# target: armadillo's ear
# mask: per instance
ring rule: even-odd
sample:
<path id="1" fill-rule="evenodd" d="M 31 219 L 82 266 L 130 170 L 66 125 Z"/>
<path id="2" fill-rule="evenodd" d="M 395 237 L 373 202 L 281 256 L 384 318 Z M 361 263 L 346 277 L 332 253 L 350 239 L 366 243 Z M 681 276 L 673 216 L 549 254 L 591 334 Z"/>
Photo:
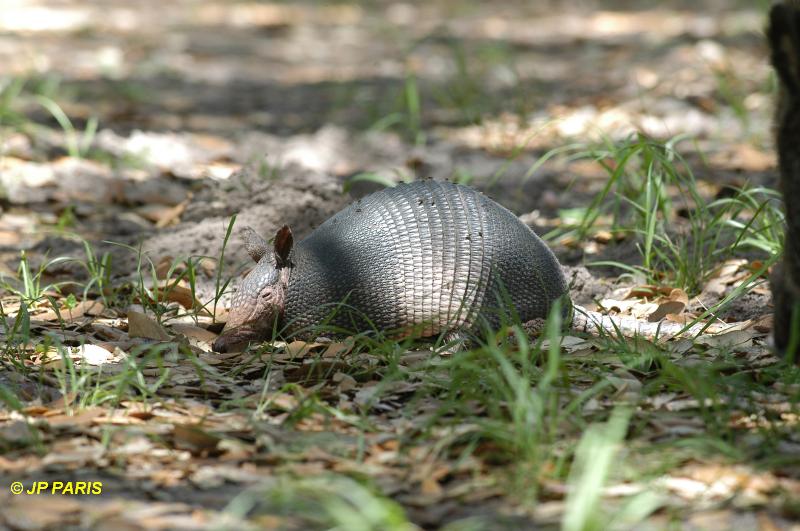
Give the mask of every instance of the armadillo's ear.
<path id="1" fill-rule="evenodd" d="M 268 250 L 269 246 L 268 242 L 258 234 L 255 230 L 248 226 L 245 226 L 241 232 L 245 247 L 248 253 L 255 262 L 258 263 Z"/>
<path id="2" fill-rule="evenodd" d="M 288 262 L 289 255 L 292 249 L 293 243 L 293 235 L 288 225 L 284 225 L 277 232 L 274 239 L 274 250 L 277 267 L 285 266 Z"/>

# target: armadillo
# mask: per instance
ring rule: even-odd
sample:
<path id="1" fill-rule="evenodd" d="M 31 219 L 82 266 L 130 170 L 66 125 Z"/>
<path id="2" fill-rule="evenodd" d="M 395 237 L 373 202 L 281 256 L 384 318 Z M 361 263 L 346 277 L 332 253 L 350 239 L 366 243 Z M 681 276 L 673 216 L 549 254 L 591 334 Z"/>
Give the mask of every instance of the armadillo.
<path id="1" fill-rule="evenodd" d="M 225 328 L 213 348 L 222 353 L 232 345 L 270 337 L 275 330 L 289 337 L 323 322 L 349 330 L 377 329 L 401 336 L 411 334 L 421 337 L 492 329 L 509 317 L 523 322 L 546 317 L 555 301 L 567 294 L 567 283 L 556 256 L 534 232 L 507 209 L 472 188 L 454 183 L 426 180 L 384 189 L 361 199 L 334 215 L 296 245 L 287 225 L 278 230 L 271 246 L 251 229 L 245 229 L 245 248 L 258 265 L 246 276 L 235 295 Z"/>

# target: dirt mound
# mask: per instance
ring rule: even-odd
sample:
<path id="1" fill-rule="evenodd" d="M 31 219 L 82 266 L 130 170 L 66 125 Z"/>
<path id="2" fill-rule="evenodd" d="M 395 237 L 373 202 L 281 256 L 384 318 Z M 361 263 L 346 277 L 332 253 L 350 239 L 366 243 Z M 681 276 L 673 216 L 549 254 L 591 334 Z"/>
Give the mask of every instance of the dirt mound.
<path id="1" fill-rule="evenodd" d="M 227 229 L 234 215 L 236 216 L 233 232 L 225 252 L 226 274 L 234 273 L 242 264 L 248 264 L 249 260 L 238 234 L 241 227 L 250 226 L 269 240 L 280 225 L 289 224 L 297 238 L 302 238 L 349 202 L 350 198 L 342 193 L 341 183 L 331 175 L 291 165 L 282 169 L 280 178 L 268 178 L 252 168 L 243 169 L 227 180 L 205 188 L 193 197 L 179 225 L 156 232 L 142 241 L 142 250 L 156 262 L 164 257 L 199 256 L 219 257 Z M 213 286 L 208 278 L 198 281 L 200 296 L 208 296 Z M 129 253 L 128 260 L 130 271 L 136 257 Z"/>

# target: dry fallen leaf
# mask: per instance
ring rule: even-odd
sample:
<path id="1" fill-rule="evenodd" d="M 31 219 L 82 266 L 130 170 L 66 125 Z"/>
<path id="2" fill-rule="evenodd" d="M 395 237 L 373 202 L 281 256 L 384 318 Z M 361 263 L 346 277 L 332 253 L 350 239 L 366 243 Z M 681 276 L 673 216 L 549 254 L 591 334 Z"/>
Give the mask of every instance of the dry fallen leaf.
<path id="1" fill-rule="evenodd" d="M 657 296 L 668 296 L 673 288 L 653 285 L 639 285 L 641 286 L 636 286 L 630 289 L 627 294 L 626 299 L 633 298 L 640 298 L 651 299 Z"/>
<path id="2" fill-rule="evenodd" d="M 705 345 L 711 347 L 727 348 L 742 347 L 751 344 L 753 338 L 758 335 L 756 331 L 751 328 L 746 330 L 735 330 L 728 332 L 712 335 L 702 335 L 696 338 L 695 343 Z"/>
<path id="3" fill-rule="evenodd" d="M 176 302 L 185 308 L 190 309 L 196 306 L 200 307 L 200 304 L 193 295 L 192 291 L 188 288 L 178 285 L 159 289 L 159 298 L 165 299 L 171 302 Z"/>
<path id="4" fill-rule="evenodd" d="M 332 376 L 332 381 L 338 384 L 338 390 L 341 392 L 345 392 L 357 388 L 357 381 L 351 376 L 342 372 L 338 372 Z"/>
<path id="5" fill-rule="evenodd" d="M 157 278 L 163 280 L 168 278 L 170 270 L 172 267 L 174 260 L 173 256 L 164 256 L 159 259 L 157 264 L 155 268 Z"/>
<path id="6" fill-rule="evenodd" d="M 13 496 L 4 507 L 4 517 L 7 522 L 14 522 L 19 529 L 49 529 L 66 527 L 65 522 L 75 521 L 76 516 L 81 512 L 81 504 L 77 496 L 72 497 L 66 496 L 49 496 L 45 511 L 40 496 Z"/>
<path id="7" fill-rule="evenodd" d="M 671 301 L 671 300 L 660 304 L 648 317 L 648 322 L 657 322 L 664 318 L 669 314 L 680 314 L 686 306 L 682 301 Z"/>
<path id="8" fill-rule="evenodd" d="M 773 314 L 768 314 L 759 318 L 754 322 L 753 327 L 755 330 L 761 333 L 768 333 L 772 331 L 774 324 L 774 318 Z"/>
<path id="9" fill-rule="evenodd" d="M 86 314 L 93 316 L 99 315 L 104 311 L 105 307 L 99 300 L 84 300 L 79 302 L 71 309 L 64 306 L 60 308 L 58 312 L 52 309 L 40 314 L 33 315 L 31 319 L 45 321 L 55 321 L 59 319 L 59 315 L 62 320 L 69 322 L 77 319 Z"/>
<path id="10" fill-rule="evenodd" d="M 101 365 L 113 360 L 115 357 L 112 350 L 110 351 L 100 346 L 92 344 L 85 344 L 75 349 L 75 354 L 80 357 L 83 361 L 89 365 Z"/>
<path id="11" fill-rule="evenodd" d="M 675 289 L 671 290 L 667 297 L 656 301 L 659 306 L 648 317 L 648 321 L 653 322 L 659 321 L 669 315 L 677 316 L 683 312 L 688 303 L 688 295 L 681 289 Z"/>
<path id="12" fill-rule="evenodd" d="M 188 199 L 166 210 L 161 213 L 160 219 L 156 220 L 156 228 L 162 228 L 174 224 L 180 221 L 180 217 L 185 210 L 188 203 Z"/>
<path id="13" fill-rule="evenodd" d="M 330 343 L 327 349 L 323 353 L 323 357 L 327 358 L 332 357 L 341 357 L 347 355 L 352 349 L 355 343 L 352 339 L 353 338 L 349 338 L 343 342 L 334 342 Z"/>
<path id="14" fill-rule="evenodd" d="M 146 315 L 132 310 L 128 312 L 128 333 L 130 337 L 138 337 L 163 341 L 169 341 L 170 337 L 161 325 Z"/>
<path id="15" fill-rule="evenodd" d="M 176 447 L 187 449 L 196 452 L 210 451 L 215 449 L 221 438 L 215 435 L 210 434 L 198 427 L 190 425 L 176 424 L 173 428 L 173 436 Z"/>
<path id="16" fill-rule="evenodd" d="M 34 428 L 29 426 L 28 423 L 22 420 L 17 420 L 10 423 L 0 426 L 0 444 L 4 447 L 8 445 L 13 445 L 25 443 L 35 440 Z"/>
<path id="17" fill-rule="evenodd" d="M 47 422 L 53 427 L 57 427 L 62 426 L 66 427 L 79 426 L 88 426 L 92 424 L 94 419 L 104 414 L 106 410 L 99 408 L 91 408 L 83 410 L 74 415 L 60 414 L 47 417 Z"/>
<path id="18" fill-rule="evenodd" d="M 292 358 L 302 357 L 310 353 L 312 349 L 313 349 L 326 345 L 322 343 L 308 342 L 296 340 L 286 345 L 285 352 Z"/>
<path id="19" fill-rule="evenodd" d="M 443 490 L 438 481 L 431 476 L 427 476 L 422 480 L 421 484 L 420 489 L 423 494 L 427 496 L 439 496 L 442 494 Z"/>
<path id="20" fill-rule="evenodd" d="M 199 342 L 210 343 L 214 341 L 218 335 L 203 328 L 188 324 L 180 323 L 176 323 L 171 325 L 172 330 L 177 333 L 185 336 L 188 338 L 193 339 Z"/>
<path id="21" fill-rule="evenodd" d="M 720 296 L 725 293 L 728 287 L 736 282 L 737 278 L 741 279 L 752 274 L 748 267 L 748 261 L 741 259 L 732 259 L 727 261 L 717 268 L 710 276 L 703 289 L 703 293 Z"/>

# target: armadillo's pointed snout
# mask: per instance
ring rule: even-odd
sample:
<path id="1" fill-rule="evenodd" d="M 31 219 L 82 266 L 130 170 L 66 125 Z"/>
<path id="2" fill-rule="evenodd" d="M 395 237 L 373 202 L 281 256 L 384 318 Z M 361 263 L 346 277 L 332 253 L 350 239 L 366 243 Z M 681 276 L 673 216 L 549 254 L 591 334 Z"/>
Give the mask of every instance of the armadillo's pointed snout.
<path id="1" fill-rule="evenodd" d="M 263 339 L 264 335 L 254 330 L 250 326 L 244 325 L 237 327 L 229 328 L 226 326 L 221 335 L 217 337 L 212 346 L 214 352 L 222 353 L 243 351 L 251 341 L 259 341 Z"/>
<path id="2" fill-rule="evenodd" d="M 247 345 L 247 338 L 243 338 L 237 329 L 230 330 L 226 329 L 214 342 L 211 349 L 215 352 L 222 353 L 232 352 L 244 350 Z"/>
<path id="3" fill-rule="evenodd" d="M 244 350 L 247 345 L 249 340 L 253 338 L 253 334 L 249 334 L 240 329 L 226 329 L 222 333 L 214 342 L 211 349 L 215 352 L 222 353 L 232 352 Z"/>
<path id="4" fill-rule="evenodd" d="M 228 348 L 230 344 L 231 344 L 229 340 L 230 338 L 224 335 L 220 335 L 214 342 L 212 346 L 212 351 L 219 353 L 224 353 L 228 352 Z"/>

